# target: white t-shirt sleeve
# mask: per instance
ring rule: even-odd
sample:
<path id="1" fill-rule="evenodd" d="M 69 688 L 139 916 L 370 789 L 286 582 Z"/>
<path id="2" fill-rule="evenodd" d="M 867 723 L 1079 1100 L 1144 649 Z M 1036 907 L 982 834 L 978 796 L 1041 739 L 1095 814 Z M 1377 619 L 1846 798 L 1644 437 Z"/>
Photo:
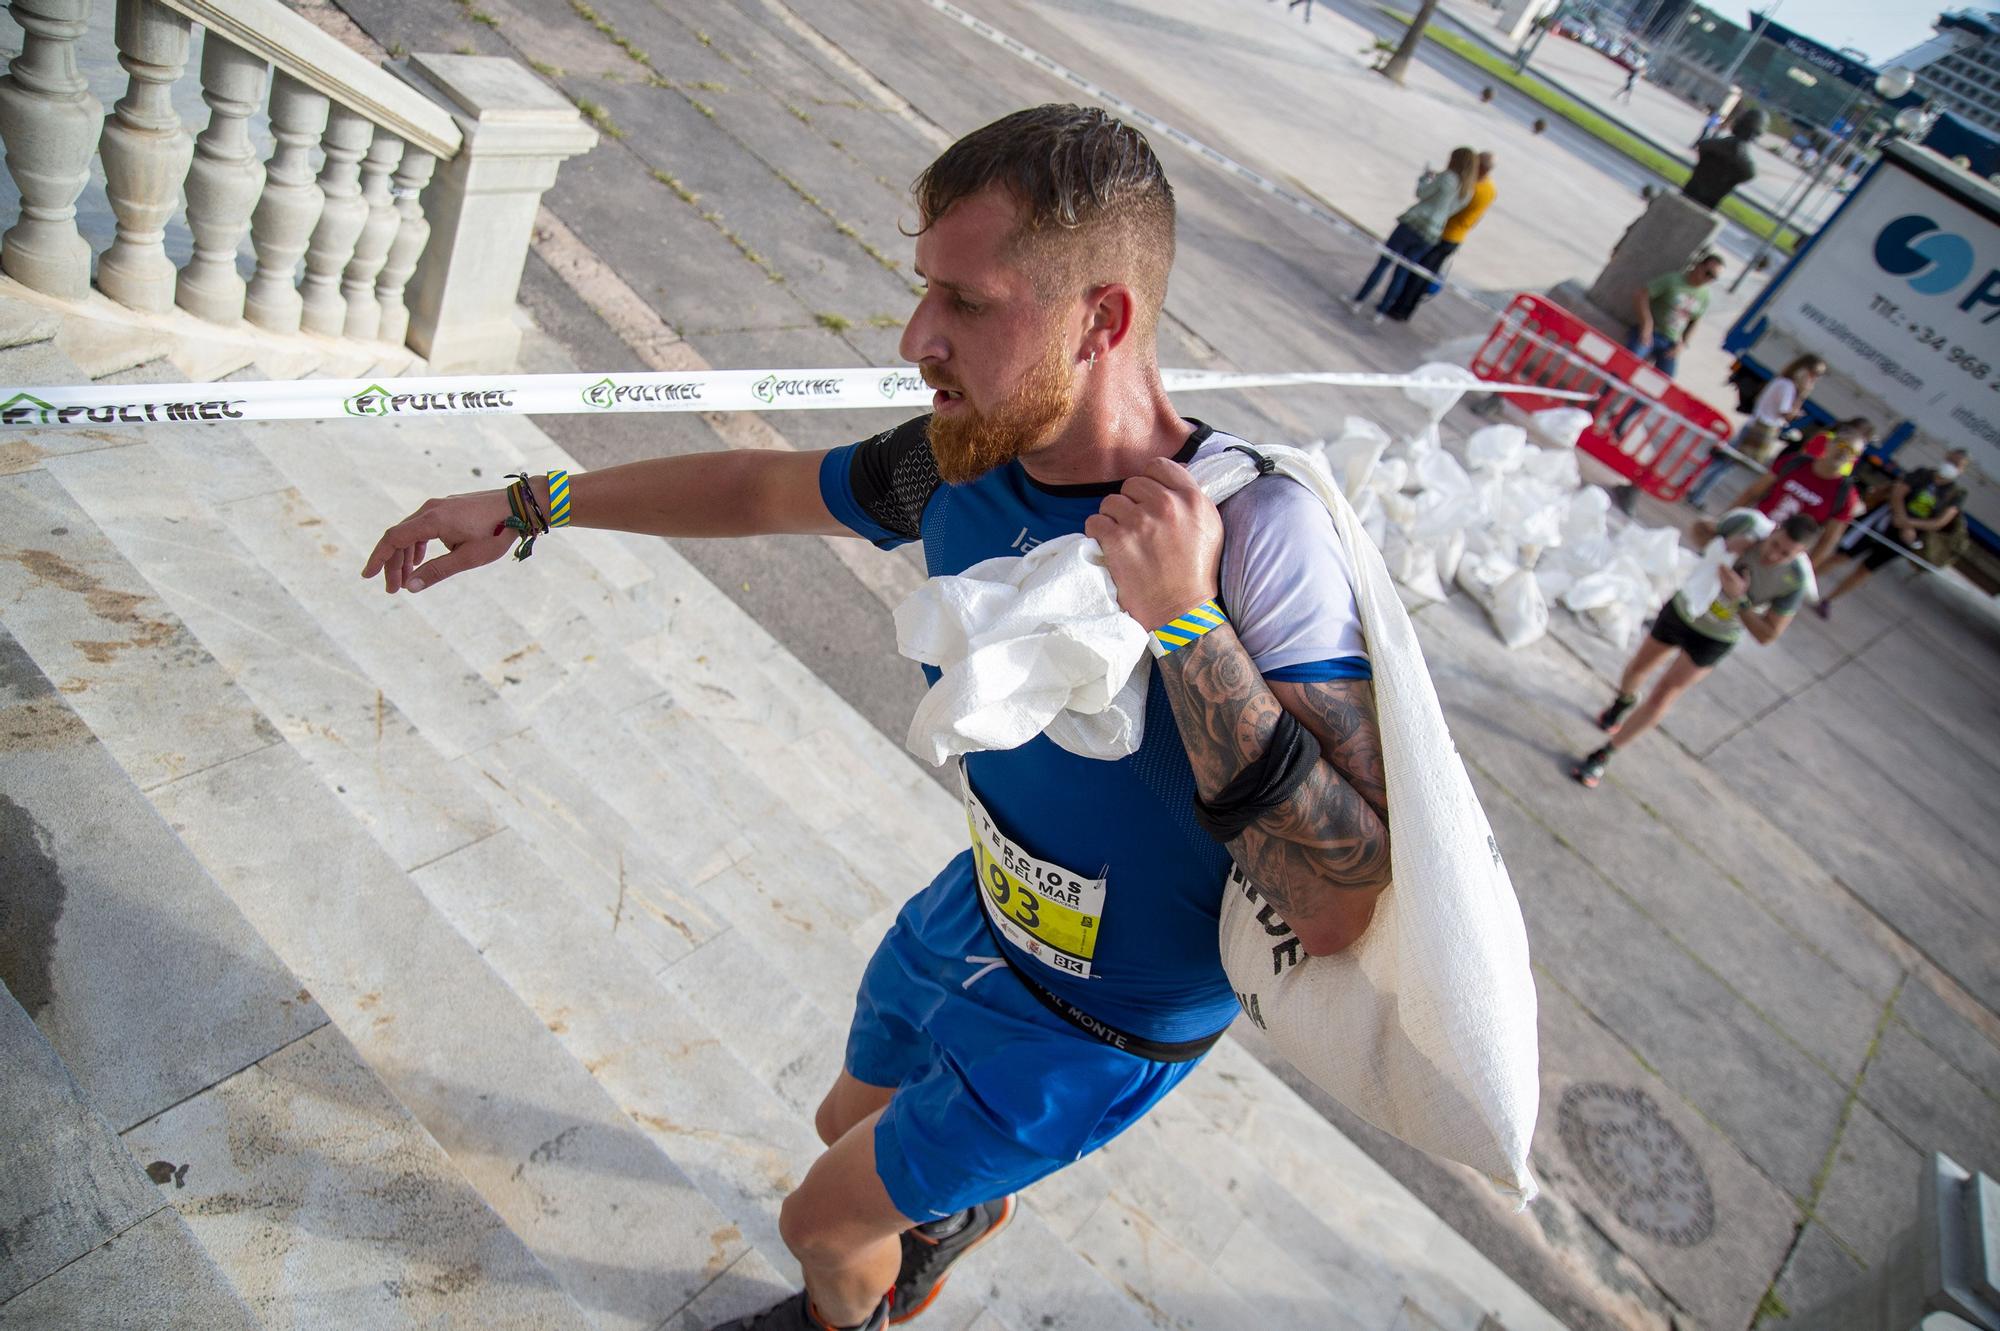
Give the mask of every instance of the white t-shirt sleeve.
<path id="1" fill-rule="evenodd" d="M 1219 506 L 1226 527 L 1221 569 L 1222 601 L 1233 628 L 1261 673 L 1333 660 L 1366 660 L 1366 647 L 1354 598 L 1352 571 L 1328 513 L 1318 499 L 1302 486 L 1279 475 L 1257 478 Z"/>
<path id="2" fill-rule="evenodd" d="M 1753 417 L 1769 425 L 1781 425 L 1790 419 L 1795 407 L 1797 388 L 1793 381 L 1782 376 L 1775 376 L 1767 383 L 1755 401 L 1753 408 Z"/>

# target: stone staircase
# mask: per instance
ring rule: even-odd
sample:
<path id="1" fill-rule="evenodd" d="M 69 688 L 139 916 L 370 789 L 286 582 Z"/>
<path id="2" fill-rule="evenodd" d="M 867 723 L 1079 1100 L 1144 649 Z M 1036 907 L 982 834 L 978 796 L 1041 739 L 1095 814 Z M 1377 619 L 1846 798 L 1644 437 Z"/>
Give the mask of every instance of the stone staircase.
<path id="1" fill-rule="evenodd" d="M 567 462 L 530 420 L 155 425 L 141 430 L 21 431 L 0 439 L 0 960 L 3 1130 L 23 1166 L 0 1177 L 0 1327 L 704 1327 L 778 1297 L 798 1276 L 777 1234 L 778 1205 L 819 1151 L 810 1114 L 838 1066 L 853 991 L 868 953 L 905 897 L 958 847 L 953 800 L 663 542 L 568 530 L 539 542 L 533 562 L 475 573 L 423 596 L 387 598 L 356 575 L 380 530 L 424 498 Z M 1107 1151 L 1034 1188 L 1010 1237 L 970 1258 L 922 1324 L 943 1331 L 1555 1327 L 1553 1319 L 1231 1040 L 1176 1095 Z M 80 383 L 90 377 L 46 339 L 0 350 L 0 383 Z M 184 370 L 154 361 L 113 378 L 172 382 Z"/>

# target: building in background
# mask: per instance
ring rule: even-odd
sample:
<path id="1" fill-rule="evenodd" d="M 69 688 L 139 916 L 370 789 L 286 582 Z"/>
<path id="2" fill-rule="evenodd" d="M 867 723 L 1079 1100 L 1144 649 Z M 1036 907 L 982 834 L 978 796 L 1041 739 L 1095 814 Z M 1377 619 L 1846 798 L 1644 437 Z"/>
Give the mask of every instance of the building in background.
<path id="1" fill-rule="evenodd" d="M 1916 76 L 1916 93 L 1928 102 L 1990 132 L 2000 131 L 2000 11 L 1961 9 L 1940 14 L 1935 23 L 1936 35 L 1890 63 L 1908 67 Z"/>
<path id="2" fill-rule="evenodd" d="M 1769 20 L 1756 27 L 1755 44 L 1745 53 L 1743 48 L 1751 39 L 1751 31 L 1703 5 L 1693 5 L 1676 32 L 1663 39 L 1656 48 L 1669 53 L 1655 79 L 1699 104 L 1718 104 L 1730 91 L 1722 76 L 1735 64 L 1733 82 L 1747 102 L 1761 106 L 1795 127 L 1839 134 L 1847 127 L 1834 125 L 1856 89 L 1871 86 L 1876 73 L 1857 53 L 1829 48 L 1782 24 Z"/>

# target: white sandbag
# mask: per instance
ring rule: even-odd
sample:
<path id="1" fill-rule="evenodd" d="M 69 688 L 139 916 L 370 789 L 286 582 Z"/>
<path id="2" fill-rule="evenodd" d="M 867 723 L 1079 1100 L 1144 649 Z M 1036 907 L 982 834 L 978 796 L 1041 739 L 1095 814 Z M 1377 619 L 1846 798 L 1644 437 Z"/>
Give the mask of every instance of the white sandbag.
<path id="1" fill-rule="evenodd" d="M 1679 532 L 1672 528 L 1654 528 L 1631 524 L 1617 534 L 1616 543 L 1619 555 L 1632 558 L 1663 597 L 1673 586 L 1678 564 Z"/>
<path id="2" fill-rule="evenodd" d="M 1572 407 L 1543 409 L 1530 415 L 1531 424 L 1538 437 L 1563 448 L 1574 448 L 1583 432 L 1591 425 L 1592 417 L 1588 411 Z"/>
<path id="3" fill-rule="evenodd" d="M 1477 377 L 1466 366 L 1442 361 L 1432 361 L 1419 366 L 1413 373 L 1424 378 L 1454 381 L 1465 387 L 1442 387 L 1408 386 L 1402 390 L 1406 398 L 1424 408 L 1434 423 L 1441 420 L 1461 398 L 1466 389 L 1479 383 Z"/>
<path id="4" fill-rule="evenodd" d="M 1458 567 L 1464 555 L 1466 544 L 1464 529 L 1456 529 L 1441 539 L 1432 542 L 1438 579 L 1442 590 L 1447 591 L 1455 579 Z"/>
<path id="5" fill-rule="evenodd" d="M 1356 496 L 1369 484 L 1372 473 L 1390 442 L 1389 436 L 1380 426 L 1365 418 L 1350 415 L 1346 418 L 1341 435 L 1325 447 L 1324 454 L 1326 464 L 1345 493 Z"/>
<path id="6" fill-rule="evenodd" d="M 1510 475 L 1498 487 L 1491 507 L 1493 523 L 1520 545 L 1544 548 L 1561 544 L 1563 540 L 1563 523 L 1568 510 L 1568 496 L 1554 486 L 1526 475 Z"/>
<path id="7" fill-rule="evenodd" d="M 1562 563 L 1552 560 L 1538 561 L 1533 570 L 1538 583 L 1546 600 L 1552 603 L 1560 603 L 1565 593 L 1576 579 L 1576 574 Z"/>
<path id="8" fill-rule="evenodd" d="M 1508 649 L 1517 649 L 1535 641 L 1546 633 L 1549 620 L 1548 606 L 1532 571 L 1519 569 L 1499 583 L 1494 590 L 1488 612 L 1496 630 Z"/>
<path id="9" fill-rule="evenodd" d="M 1456 570 L 1456 583 L 1470 595 L 1475 602 L 1490 611 L 1495 591 L 1499 584 L 1518 570 L 1518 565 L 1504 553 L 1475 554 L 1469 549 Z"/>
<path id="10" fill-rule="evenodd" d="M 1631 581 L 1617 572 L 1599 571 L 1574 578 L 1562 594 L 1561 603 L 1572 612 L 1583 613 L 1628 599 Z"/>
<path id="11" fill-rule="evenodd" d="M 1445 598 L 1445 589 L 1438 576 L 1436 554 L 1430 546 L 1412 540 L 1400 531 L 1392 528 L 1383 550 L 1384 560 L 1392 578 L 1421 602 L 1438 601 Z"/>
<path id="12" fill-rule="evenodd" d="M 1407 530 L 1415 524 L 1418 511 L 1418 502 L 1416 497 L 1393 492 L 1382 494 L 1378 492 L 1384 517 L 1391 528 Z"/>
<path id="13" fill-rule="evenodd" d="M 1442 450 L 1428 453 L 1416 460 L 1412 467 L 1414 482 L 1422 492 L 1440 492 L 1447 495 L 1470 494 L 1475 488 L 1473 479 L 1454 457 Z"/>
<path id="14" fill-rule="evenodd" d="M 1473 432 L 1465 445 L 1465 461 L 1468 468 L 1505 474 L 1517 470 L 1526 462 L 1530 450 L 1525 429 L 1517 425 L 1501 423 L 1485 426 Z"/>
<path id="15" fill-rule="evenodd" d="M 1526 1159 L 1538 1106 L 1536 1003 L 1524 925 L 1499 849 L 1445 724 L 1415 633 L 1380 556 L 1360 543 L 1354 511 L 1321 476 L 1315 488 L 1331 512 L 1355 573 L 1356 600 L 1371 660 L 1386 783 L 1393 879 L 1362 939 L 1337 955 L 1307 958 L 1290 929 L 1238 872 L 1225 889 L 1218 935 L 1225 970 L 1247 1013 L 1293 1066 L 1361 1118 L 1420 1148 L 1473 1166 L 1525 1204 L 1537 1190 Z"/>
<path id="16" fill-rule="evenodd" d="M 1621 648 L 1628 647 L 1636 635 L 1645 613 L 1628 601 L 1615 601 L 1585 613 L 1581 618 L 1589 629 L 1615 646 Z"/>
<path id="17" fill-rule="evenodd" d="M 1376 465 L 1367 482 L 1369 487 L 1386 496 L 1403 491 L 1410 486 L 1410 465 L 1404 458 L 1383 458 Z M 1355 493 L 1355 488 L 1349 488 L 1345 491 L 1350 494 Z"/>
<path id="18" fill-rule="evenodd" d="M 1581 486 L 1581 475 L 1576 453 L 1572 450 L 1532 448 L 1528 449 L 1522 469 L 1536 479 L 1555 486 L 1567 496 Z"/>
<path id="19" fill-rule="evenodd" d="M 1568 498 L 1562 524 L 1564 543 L 1571 546 L 1581 546 L 1605 537 L 1608 531 L 1608 516 L 1611 506 L 1610 496 L 1602 487 L 1591 485 L 1574 491 Z"/>

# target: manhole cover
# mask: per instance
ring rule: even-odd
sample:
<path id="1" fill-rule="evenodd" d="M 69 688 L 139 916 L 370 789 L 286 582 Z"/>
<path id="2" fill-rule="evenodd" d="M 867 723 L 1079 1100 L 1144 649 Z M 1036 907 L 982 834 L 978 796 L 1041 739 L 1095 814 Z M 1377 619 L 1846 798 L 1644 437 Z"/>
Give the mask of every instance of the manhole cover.
<path id="1" fill-rule="evenodd" d="M 1714 1201 L 1705 1173 L 1691 1146 L 1644 1091 L 1598 1083 L 1572 1085 L 1563 1095 L 1558 1110 L 1559 1136 L 1569 1157 L 1627 1227 L 1676 1247 L 1695 1247 L 1709 1238 L 1714 1226 Z"/>

